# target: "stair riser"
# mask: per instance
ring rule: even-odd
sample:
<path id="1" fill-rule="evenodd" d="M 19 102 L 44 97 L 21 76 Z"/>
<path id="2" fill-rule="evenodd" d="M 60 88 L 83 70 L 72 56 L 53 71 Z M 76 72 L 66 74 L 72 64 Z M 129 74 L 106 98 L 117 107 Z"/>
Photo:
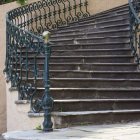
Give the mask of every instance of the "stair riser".
<path id="1" fill-rule="evenodd" d="M 114 64 L 110 65 L 94 65 L 90 64 L 92 65 L 88 64 L 67 64 L 69 65 L 65 64 L 64 65 L 58 64 L 50 64 L 50 70 L 81 70 L 96 71 L 125 71 L 129 70 L 132 71 L 136 71 L 137 69 L 137 65 L 112 65 Z M 44 64 L 38 64 L 38 67 L 41 69 L 39 70 L 44 70 Z M 28 68 L 29 66 L 29 70 L 33 70 L 33 66 L 35 65 L 29 65 Z M 18 64 L 17 67 L 19 69 L 21 68 Z M 13 65 L 13 69 L 15 66 L 16 65 Z M 24 64 L 23 67 L 25 66 Z"/>
<path id="2" fill-rule="evenodd" d="M 93 80 L 95 81 L 91 80 L 76 80 L 72 79 L 74 80 L 51 80 L 51 85 L 52 87 L 63 88 L 72 88 L 70 87 L 77 88 L 81 88 L 79 87 L 86 88 L 111 88 L 109 87 L 113 88 L 126 87 L 126 88 L 129 87 L 139 87 L 140 83 L 140 81 L 126 81 L 128 80 L 122 81 L 111 81 Z M 40 83 L 39 81 L 38 84 Z"/>
<path id="3" fill-rule="evenodd" d="M 114 90 L 110 91 L 112 90 L 89 90 L 91 89 L 83 90 L 85 89 L 79 90 L 54 90 L 50 89 L 50 93 L 54 100 L 55 99 L 61 99 L 59 100 L 66 99 L 135 99 L 133 98 L 137 99 L 140 98 L 140 91 L 138 90 L 132 91 L 134 90 L 127 90 L 129 91 L 125 90 L 126 91 L 118 90 L 119 91 Z M 40 94 L 36 95 L 41 97 L 44 93 L 44 89 L 40 90 L 38 88 L 37 93 L 38 93 Z"/>
<path id="4" fill-rule="evenodd" d="M 132 70 L 136 70 L 137 68 L 137 66 L 135 65 L 129 65 L 125 66 L 124 64 L 124 66 L 120 65 L 122 66 L 116 65 L 118 66 L 114 65 L 110 66 L 112 65 L 83 65 L 85 64 L 81 65 L 72 65 L 74 64 L 68 65 L 64 65 L 66 64 L 62 65 L 57 64 L 59 65 L 54 64 L 56 65 L 50 65 L 50 70 L 87 70 L 91 71 L 89 70 L 93 71 L 91 70 L 104 71 L 102 70 L 106 71 L 108 70 L 112 71 L 116 70 L 114 71 L 123 71 Z"/>
<path id="5" fill-rule="evenodd" d="M 82 49 L 106 49 L 121 48 L 128 48 L 129 47 L 129 43 L 122 43 L 112 44 L 108 43 L 110 44 L 100 44 L 86 45 L 79 45 L 81 44 L 77 45 L 69 45 L 71 46 L 67 45 L 53 46 L 52 45 L 52 50 L 67 50 Z"/>
<path id="6" fill-rule="evenodd" d="M 55 102 L 54 105 L 53 111 L 67 112 L 70 111 L 98 111 L 102 110 L 100 111 L 107 110 L 114 110 L 118 109 L 116 110 L 127 109 L 140 109 L 140 102 L 133 101 L 129 102 L 128 101 L 126 102 L 116 102 L 112 101 L 108 102 L 110 101 L 106 102 L 101 101 L 99 102 L 74 102 L 68 103 L 70 102 L 65 103 L 61 103 L 63 102 L 59 103 Z"/>
<path id="7" fill-rule="evenodd" d="M 118 38 L 120 37 L 116 38 L 112 38 L 108 37 L 109 38 L 99 39 L 82 39 L 84 40 L 80 39 L 82 40 L 77 40 L 75 38 L 74 44 L 76 40 L 78 42 L 76 43 L 102 43 L 115 42 L 124 42 L 124 43 L 129 41 L 129 38 L 125 37 L 127 38 Z"/>
<path id="8" fill-rule="evenodd" d="M 95 32 L 100 31 L 106 31 L 115 30 L 128 29 L 129 27 L 129 25 L 128 24 L 124 25 L 126 24 L 122 25 L 124 24 L 121 25 L 109 26 L 98 28 L 95 26 L 93 26 L 89 28 L 87 27 L 88 28 L 83 28 L 76 30 L 72 29 L 74 30 L 70 29 L 68 29 L 64 31 L 62 30 L 63 31 L 58 31 L 57 34 L 59 33 L 60 34 L 67 34 L 72 33 L 81 32 L 81 31 L 86 33 L 87 32 L 92 32 L 97 31 Z"/>
<path id="9" fill-rule="evenodd" d="M 50 63 L 64 63 L 62 62 L 69 63 L 127 63 L 134 62 L 133 58 L 129 57 L 125 57 L 121 58 L 123 57 L 119 57 L 113 58 L 115 57 L 110 58 L 106 58 L 102 57 L 104 58 L 51 58 Z M 39 61 L 38 59 L 38 62 L 40 62 L 44 61 L 42 59 Z"/>
<path id="10" fill-rule="evenodd" d="M 109 90 L 104 91 L 92 90 L 88 89 L 90 90 L 79 90 L 81 91 L 75 90 L 51 90 L 50 92 L 53 98 L 56 99 L 132 99 L 136 98 L 136 99 L 140 98 L 140 93 L 139 95 L 140 91 L 139 90 L 137 91 L 130 91 L 132 90 L 126 91 L 107 91 Z M 43 95 L 44 91 L 43 89 L 42 91 L 38 91 Z"/>
<path id="11" fill-rule="evenodd" d="M 120 31 L 122 32 L 119 31 L 117 32 L 110 32 L 98 33 L 94 32 L 96 33 L 88 34 L 86 36 L 86 33 L 80 35 L 76 35 L 76 33 L 73 33 L 73 36 L 72 34 L 68 34 L 68 33 L 64 36 L 59 35 L 61 34 L 56 34 L 56 35 L 51 37 L 51 39 L 63 39 L 61 38 L 66 39 L 74 39 L 75 37 L 78 38 L 93 37 L 99 37 L 114 36 L 120 36 L 129 35 L 130 31 Z"/>
<path id="12" fill-rule="evenodd" d="M 119 20 L 111 21 L 104 22 L 106 21 L 100 22 L 91 21 L 87 24 L 83 24 L 82 26 L 79 26 L 79 23 L 76 27 L 76 25 L 72 26 L 69 26 L 65 27 L 65 30 L 76 29 L 87 29 L 95 27 L 98 28 L 106 26 L 114 25 L 119 24 L 126 24 L 124 23 L 128 24 L 129 22 L 129 20 L 127 19 L 123 19 Z"/>
<path id="13" fill-rule="evenodd" d="M 88 39 L 81 39 L 77 40 L 79 39 L 69 40 L 59 40 L 59 39 L 51 42 L 58 44 L 56 45 L 70 44 L 74 44 L 89 43 L 106 43 L 111 42 L 109 43 L 113 42 L 111 43 L 116 42 L 121 42 L 119 43 L 123 42 L 121 43 L 125 42 L 123 43 L 128 42 L 129 42 L 130 39 L 128 37 L 122 38 L 124 37 L 118 38 L 120 37 L 114 38 L 109 37 L 107 38 L 102 38 Z"/>
<path id="14" fill-rule="evenodd" d="M 50 72 L 50 77 L 53 78 L 57 77 L 58 78 L 108 78 L 112 79 L 116 78 L 131 79 L 129 78 L 134 79 L 140 79 L 140 74 L 128 73 L 123 74 L 125 73 L 93 73 L 95 72 L 91 73 L 90 72 L 88 73 L 72 72 Z M 34 77 L 34 71 L 23 71 L 22 74 L 23 77 L 26 77 L 27 72 L 29 77 Z M 43 77 L 43 70 L 39 71 L 38 72 L 38 77 Z M 20 74 L 20 71 L 18 71 L 16 72 Z"/>
<path id="15" fill-rule="evenodd" d="M 96 72 L 90 73 L 91 72 L 87 73 L 73 72 L 50 72 L 50 77 L 65 78 L 85 78 L 83 77 L 88 78 L 112 78 L 112 79 L 116 78 L 131 79 L 140 79 L 140 74 L 128 73 L 123 74 L 125 73 L 94 73 Z"/>
<path id="16" fill-rule="evenodd" d="M 80 51 L 73 51 L 75 50 L 71 51 L 66 51 L 68 50 L 64 51 L 54 51 L 52 52 L 52 56 L 81 56 L 79 55 L 83 56 L 87 56 L 102 55 L 119 55 L 117 56 L 122 55 L 130 55 L 131 54 L 131 50 L 113 50 L 109 51 L 111 50 L 103 51 L 97 51 L 99 50 L 95 51 L 91 51 L 93 50 L 88 51 L 87 52 L 85 48 L 84 50 Z"/>
<path id="17" fill-rule="evenodd" d="M 103 18 L 99 17 L 95 18 L 91 18 L 86 21 L 82 22 L 80 22 L 80 25 L 94 22 L 94 21 L 99 22 L 104 22 L 110 20 L 118 20 L 124 18 L 128 18 L 129 14 L 129 12 L 126 12 L 116 15 L 111 16 L 113 15 L 108 15 L 101 17 Z"/>
<path id="18" fill-rule="evenodd" d="M 100 57 L 96 58 L 97 57 L 93 58 L 95 57 L 87 58 L 75 58 L 77 57 L 73 58 L 68 58 L 68 57 L 66 58 L 52 58 L 50 59 L 50 63 L 64 63 L 62 62 L 69 63 L 129 63 L 134 62 L 133 57 L 114 57 L 110 58 L 112 57 L 108 57 L 106 58 L 107 57 L 98 58 Z M 39 58 L 35 61 L 38 63 L 41 63 L 45 61 L 45 58 Z M 28 62 L 30 63 L 34 63 L 34 59 L 32 58 L 28 58 Z"/>
<path id="19" fill-rule="evenodd" d="M 105 124 L 121 122 L 121 123 L 135 121 L 133 120 L 138 121 L 140 121 L 140 113 L 119 113 L 117 114 L 109 113 L 107 114 L 102 114 L 80 115 L 74 115 L 59 117 L 61 116 L 56 117 L 58 116 L 53 116 L 53 117 L 55 121 L 55 123 L 54 123 L 56 128 L 61 128 L 68 127 L 76 125 L 82 125 L 93 124 L 91 125 L 100 124 Z M 61 123 L 58 123 L 57 120 L 61 120 Z"/>

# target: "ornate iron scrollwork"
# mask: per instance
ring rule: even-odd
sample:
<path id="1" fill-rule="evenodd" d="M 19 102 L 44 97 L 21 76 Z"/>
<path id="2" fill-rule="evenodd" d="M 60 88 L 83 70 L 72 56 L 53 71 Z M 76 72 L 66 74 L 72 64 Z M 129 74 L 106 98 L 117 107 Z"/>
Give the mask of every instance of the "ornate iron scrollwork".
<path id="1" fill-rule="evenodd" d="M 45 116 L 44 114 L 45 119 L 43 124 L 44 128 L 44 131 L 52 131 L 51 113 L 53 106 L 53 100 L 49 92 L 50 85 L 49 78 L 49 58 L 51 54 L 51 49 L 48 43 L 44 43 L 44 38 L 43 40 L 42 34 L 45 30 L 52 31 L 59 28 L 63 26 L 67 26 L 71 23 L 77 21 L 90 15 L 87 10 L 88 3 L 87 0 L 78 0 L 80 1 L 72 0 L 41 0 L 28 5 L 17 8 L 7 13 L 6 20 L 6 24 L 7 28 L 6 33 L 6 59 L 4 72 L 7 74 L 7 81 L 11 81 L 11 87 L 17 87 L 19 94 L 19 99 L 24 100 L 31 100 L 31 107 L 34 112 L 45 111 Z M 44 83 L 44 93 L 40 95 L 38 92 L 38 82 L 41 78 Z M 41 67 L 43 61 L 45 68 Z M 40 60 L 37 58 L 41 58 Z"/>

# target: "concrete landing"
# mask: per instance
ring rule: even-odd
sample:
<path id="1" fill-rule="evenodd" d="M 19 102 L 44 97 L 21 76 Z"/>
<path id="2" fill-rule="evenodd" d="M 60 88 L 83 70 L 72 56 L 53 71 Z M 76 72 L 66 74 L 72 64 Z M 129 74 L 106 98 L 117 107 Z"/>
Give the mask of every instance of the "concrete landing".
<path id="1" fill-rule="evenodd" d="M 44 133 L 40 131 L 35 130 L 25 131 L 17 131 L 4 133 L 3 135 L 6 140 L 60 140 L 58 139 L 63 140 L 133 140 L 140 140 L 140 122 L 132 122 L 134 123 L 120 124 L 102 125 L 86 126 L 82 126 L 72 127 L 64 129 L 59 129 L 55 130 L 52 132 L 48 133 Z"/>

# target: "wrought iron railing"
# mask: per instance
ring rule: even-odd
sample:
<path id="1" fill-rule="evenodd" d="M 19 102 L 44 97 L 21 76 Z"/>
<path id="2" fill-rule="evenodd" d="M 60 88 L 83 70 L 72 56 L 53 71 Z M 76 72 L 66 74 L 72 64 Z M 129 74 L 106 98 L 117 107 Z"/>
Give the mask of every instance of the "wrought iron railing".
<path id="1" fill-rule="evenodd" d="M 44 131 L 52 131 L 51 113 L 53 106 L 53 100 L 50 95 L 49 90 L 50 86 L 49 77 L 49 60 L 51 53 L 51 49 L 48 40 L 48 33 L 43 31 L 49 31 L 56 30 L 60 27 L 64 27 L 69 25 L 71 23 L 76 22 L 80 20 L 89 16 L 89 12 L 87 11 L 88 1 L 86 0 L 42 0 L 37 2 L 24 6 L 18 8 L 11 11 L 7 13 L 6 22 L 6 39 L 7 37 L 6 46 L 6 55 L 5 70 L 7 77 L 7 81 L 11 81 L 11 87 L 16 87 L 19 93 L 19 99 L 24 100 L 31 100 L 31 107 L 34 112 L 39 112 L 43 110 L 45 113 L 44 117 L 45 117 L 43 125 L 44 127 Z M 39 85 L 43 86 L 45 90 L 43 95 L 37 92 L 38 84 L 38 80 L 41 80 L 45 82 L 39 82 Z M 44 66 L 43 71 L 39 62 L 44 62 Z M 43 38 L 42 34 L 44 34 L 45 40 Z"/>
<path id="2" fill-rule="evenodd" d="M 130 43 L 133 53 L 133 54 L 135 57 L 137 63 L 140 64 L 140 20 L 139 15 L 140 17 L 139 13 L 140 15 L 140 1 L 138 0 L 129 0 L 129 4 L 130 20 Z"/>

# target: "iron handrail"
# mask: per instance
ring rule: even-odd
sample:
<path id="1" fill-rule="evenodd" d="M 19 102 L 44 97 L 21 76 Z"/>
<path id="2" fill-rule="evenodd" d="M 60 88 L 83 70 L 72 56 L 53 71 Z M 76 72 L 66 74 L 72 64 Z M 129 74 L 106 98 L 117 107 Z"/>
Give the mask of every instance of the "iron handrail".
<path id="1" fill-rule="evenodd" d="M 140 26 L 139 28 L 140 24 L 140 20 L 139 15 L 140 11 L 138 10 L 140 10 L 139 1 L 137 0 L 128 0 L 129 4 L 129 8 L 130 20 L 130 45 L 133 52 L 134 57 L 135 55 L 135 60 L 139 65 L 140 63 L 140 51 L 139 53 L 140 45 Z"/>
<path id="2" fill-rule="evenodd" d="M 53 100 L 51 96 L 49 91 L 50 87 L 49 74 L 49 61 L 51 53 L 51 48 L 49 44 L 46 40 L 47 39 L 48 41 L 49 35 L 45 33 L 45 41 L 42 35 L 44 31 L 51 31 L 56 30 L 60 27 L 67 26 L 71 23 L 76 22 L 80 20 L 89 16 L 89 12 L 87 11 L 88 1 L 86 0 L 41 0 L 12 10 L 7 13 L 6 18 L 6 53 L 5 70 L 7 77 L 7 81 L 11 81 L 11 87 L 17 87 L 19 94 L 19 99 L 24 100 L 31 100 L 31 105 L 32 111 L 36 112 L 45 111 L 44 118 L 45 118 L 43 123 L 44 131 L 52 131 L 51 113 L 53 106 Z M 44 87 L 44 93 L 40 95 L 38 91 L 38 86 Z M 43 70 L 40 62 L 44 62 L 44 66 Z M 38 82 L 40 78 L 43 82 L 43 83 Z"/>
<path id="3" fill-rule="evenodd" d="M 137 14 L 134 8 L 132 3 L 133 1 L 134 0 L 129 0 L 129 7 L 135 18 L 138 24 L 140 24 L 140 19 Z"/>

